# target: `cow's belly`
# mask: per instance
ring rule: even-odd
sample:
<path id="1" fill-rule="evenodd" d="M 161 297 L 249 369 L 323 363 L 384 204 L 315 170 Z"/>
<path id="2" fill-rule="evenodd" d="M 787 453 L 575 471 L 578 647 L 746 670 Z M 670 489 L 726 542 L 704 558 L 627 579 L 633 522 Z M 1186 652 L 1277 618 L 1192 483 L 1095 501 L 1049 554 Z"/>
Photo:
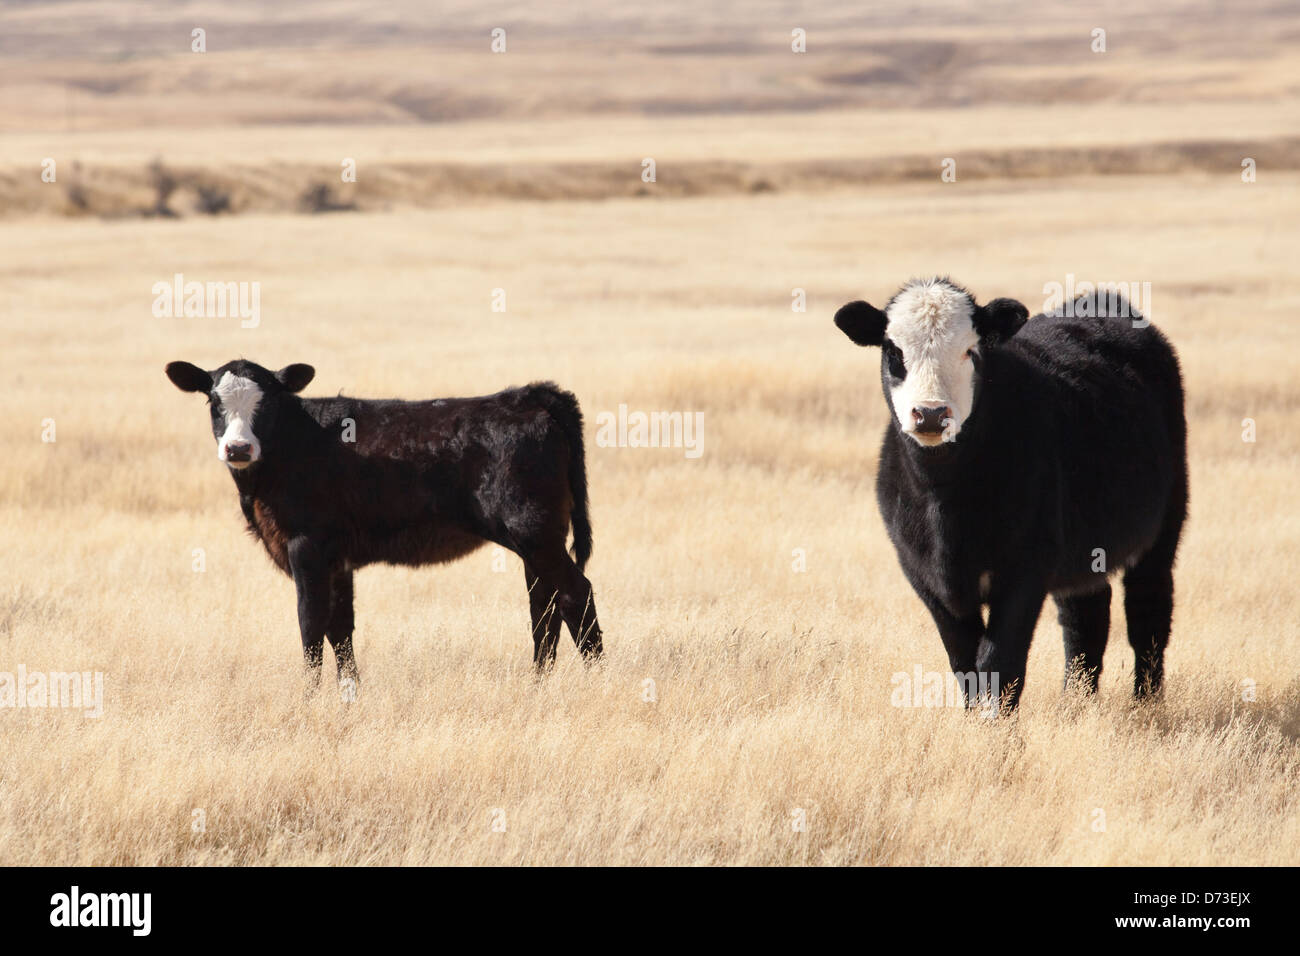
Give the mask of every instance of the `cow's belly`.
<path id="1" fill-rule="evenodd" d="M 482 537 L 457 528 L 431 528 L 424 526 L 412 526 L 381 536 L 375 536 L 361 549 L 351 556 L 351 563 L 355 566 L 376 562 L 412 566 L 450 562 L 469 554 L 487 543 Z"/>

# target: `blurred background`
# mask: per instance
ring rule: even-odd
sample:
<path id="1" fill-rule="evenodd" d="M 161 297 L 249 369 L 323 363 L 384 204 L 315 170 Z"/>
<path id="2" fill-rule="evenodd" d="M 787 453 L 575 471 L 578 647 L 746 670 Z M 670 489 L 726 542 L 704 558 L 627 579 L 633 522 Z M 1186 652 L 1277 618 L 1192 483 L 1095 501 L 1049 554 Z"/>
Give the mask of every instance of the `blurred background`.
<path id="1" fill-rule="evenodd" d="M 177 211 L 235 212 L 329 207 L 330 199 L 368 209 L 460 203 L 494 197 L 540 199 L 710 195 L 935 181 L 938 158 L 961 154 L 960 180 L 1220 170 L 1246 142 L 1260 164 L 1288 169 L 1295 159 L 1300 27 L 1291 5 L 1267 2 L 1050 3 L 1035 5 L 938 0 L 862 7 L 858 4 L 627 2 L 536 4 L 288 2 L 270 5 L 236 0 L 228 3 L 0 3 L 0 173 L 5 213 L 124 215 L 157 208 L 158 160 L 172 188 L 166 206 Z M 29 175 L 31 161 L 55 152 L 66 161 L 56 190 Z M 646 191 L 637 174 L 643 152 L 670 168 Z M 339 164 L 346 155 L 362 168 L 355 185 L 339 182 Z"/>

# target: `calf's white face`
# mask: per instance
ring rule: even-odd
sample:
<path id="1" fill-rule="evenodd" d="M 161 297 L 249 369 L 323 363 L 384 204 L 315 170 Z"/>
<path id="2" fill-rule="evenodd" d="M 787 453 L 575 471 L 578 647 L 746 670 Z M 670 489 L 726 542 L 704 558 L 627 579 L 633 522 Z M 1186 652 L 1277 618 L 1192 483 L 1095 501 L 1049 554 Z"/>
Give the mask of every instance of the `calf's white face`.
<path id="1" fill-rule="evenodd" d="M 261 443 L 253 431 L 253 420 L 263 396 L 262 389 L 251 380 L 227 371 L 214 387 L 214 432 L 219 425 L 217 415 L 225 427 L 217 438 L 218 458 L 233 468 L 242 470 L 261 458 Z"/>
<path id="2" fill-rule="evenodd" d="M 980 307 L 969 292 L 943 278 L 910 280 L 890 301 L 883 312 L 863 300 L 848 303 L 835 314 L 835 324 L 858 346 L 878 346 L 882 348 L 881 379 L 899 431 L 920 445 L 930 447 L 956 440 L 973 412 L 986 350 L 997 346 L 1014 336 L 1028 318 L 1026 307 L 1012 299 L 998 298 Z"/>
<path id="3" fill-rule="evenodd" d="M 274 373 L 250 361 L 238 359 L 210 372 L 188 362 L 175 360 L 166 366 L 165 374 L 180 391 L 208 395 L 212 432 L 217 442 L 217 457 L 233 470 L 243 470 L 264 459 L 264 440 L 275 453 L 288 406 L 298 400 L 293 396 L 312 381 L 316 371 L 309 365 L 298 363 L 288 365 Z"/>
<path id="4" fill-rule="evenodd" d="M 892 301 L 887 310 L 886 349 L 887 383 L 894 413 L 902 432 L 923 445 L 936 445 L 945 440 L 954 440 L 973 409 L 975 386 L 975 368 L 980 340 L 974 324 L 974 305 L 968 294 L 939 281 L 908 286 Z"/>

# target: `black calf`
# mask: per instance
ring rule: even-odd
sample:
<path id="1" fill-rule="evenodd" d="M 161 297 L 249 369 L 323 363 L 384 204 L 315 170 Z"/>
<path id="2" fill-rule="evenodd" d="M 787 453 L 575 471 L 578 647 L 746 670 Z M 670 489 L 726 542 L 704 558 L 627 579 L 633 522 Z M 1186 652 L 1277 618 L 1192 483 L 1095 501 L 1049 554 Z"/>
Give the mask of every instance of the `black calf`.
<path id="1" fill-rule="evenodd" d="M 580 407 L 573 396 L 549 384 L 535 384 L 483 397 L 412 402 L 345 398 L 302 399 L 296 395 L 315 375 L 308 365 L 291 365 L 276 374 L 242 359 L 209 372 L 182 361 L 167 365 L 167 375 L 180 390 L 207 393 L 220 458 L 231 470 L 250 532 L 261 541 L 274 562 L 294 579 L 303 652 L 313 686 L 318 685 L 324 639 L 333 646 L 340 679 L 354 689 L 358 674 L 353 648 L 353 571 L 372 563 L 419 565 L 451 561 L 490 541 L 518 554 L 524 560 L 533 628 L 535 665 L 542 670 L 554 661 L 561 622 L 567 625 L 580 652 L 590 661 L 603 652 L 590 581 L 582 574 L 592 549 Z M 564 546 L 570 524 L 574 534 L 573 559 Z"/>
<path id="2" fill-rule="evenodd" d="M 1121 300 L 1079 299 L 1067 315 L 1040 315 L 1028 321 L 1025 306 L 1004 298 L 979 307 L 970 294 L 944 279 L 909 282 L 881 312 L 863 301 L 848 304 L 837 313 L 835 322 L 856 344 L 882 346 L 881 381 L 892 415 L 881 449 L 877 479 L 877 501 L 906 576 L 934 618 L 954 672 L 971 688 L 971 676 L 1002 688 L 1004 702 L 1014 708 L 1023 687 L 1029 645 L 1044 598 L 1053 594 L 1064 634 L 1066 661 L 1090 692 L 1096 689 L 1109 627 L 1110 572 L 1123 568 L 1128 634 L 1135 653 L 1135 692 L 1139 697 L 1160 690 L 1173 606 L 1173 565 L 1188 501 L 1183 388 L 1176 355 L 1167 340 Z M 930 409 L 943 409 L 943 428 L 938 428 Z"/>

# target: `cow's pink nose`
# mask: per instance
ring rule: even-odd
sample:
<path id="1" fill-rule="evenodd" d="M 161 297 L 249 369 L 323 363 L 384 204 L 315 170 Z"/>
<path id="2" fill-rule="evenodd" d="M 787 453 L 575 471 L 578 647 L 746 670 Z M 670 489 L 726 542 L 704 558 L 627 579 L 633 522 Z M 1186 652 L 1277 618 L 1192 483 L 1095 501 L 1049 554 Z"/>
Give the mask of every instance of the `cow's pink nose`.
<path id="1" fill-rule="evenodd" d="M 250 443 L 238 442 L 231 442 L 226 445 L 226 460 L 240 462 L 251 460 L 252 446 Z"/>

